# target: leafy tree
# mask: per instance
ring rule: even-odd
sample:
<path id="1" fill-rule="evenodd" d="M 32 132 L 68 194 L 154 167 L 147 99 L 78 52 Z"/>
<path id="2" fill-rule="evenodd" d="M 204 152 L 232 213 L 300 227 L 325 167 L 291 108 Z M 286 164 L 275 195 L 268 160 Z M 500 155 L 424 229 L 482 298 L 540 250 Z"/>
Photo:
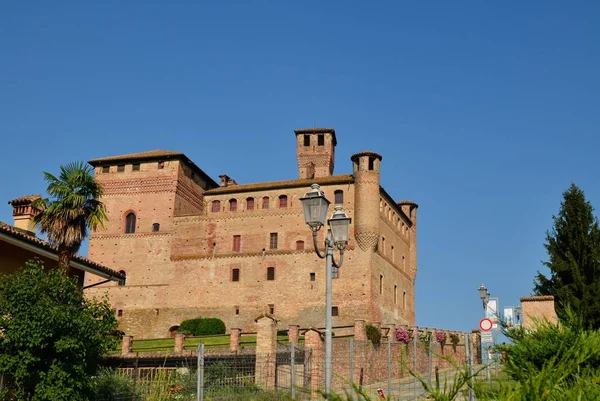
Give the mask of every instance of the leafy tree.
<path id="1" fill-rule="evenodd" d="M 600 260 L 600 230 L 598 220 L 593 214 L 593 207 L 585 198 L 583 191 L 573 183 L 563 194 L 563 200 L 558 215 L 553 217 L 554 226 L 552 230 L 547 232 L 545 246 L 550 260 L 544 263 L 550 270 L 550 278 L 539 272 L 535 280 L 534 292 L 539 295 L 554 295 L 558 316 L 564 318 L 565 307 L 569 306 L 587 322 L 592 328 L 600 328 Z"/>
<path id="2" fill-rule="evenodd" d="M 104 204 L 98 200 L 103 194 L 102 186 L 94 177 L 92 168 L 82 162 L 75 162 L 60 166 L 60 175 L 57 177 L 45 171 L 44 176 L 48 184 L 47 190 L 49 197 L 35 201 L 34 205 L 42 211 L 35 217 L 34 222 L 39 226 L 42 233 L 47 233 L 49 241 L 57 245 L 59 252 L 59 266 L 69 272 L 71 258 L 77 252 L 88 233 L 88 229 L 95 230 L 99 227 L 103 227 L 103 222 L 107 220 Z"/>
<path id="3" fill-rule="evenodd" d="M 89 378 L 96 373 L 99 360 L 104 353 L 116 346 L 116 338 L 109 333 L 117 328 L 117 321 L 107 301 L 90 300 L 84 297 L 82 288 L 61 269 L 53 269 L 44 273 L 42 261 L 35 259 L 28 262 L 19 272 L 0 278 L 0 370 L 0 374 L 11 378 L 10 392 L 12 397 L 25 401 L 88 401 L 92 382 Z"/>

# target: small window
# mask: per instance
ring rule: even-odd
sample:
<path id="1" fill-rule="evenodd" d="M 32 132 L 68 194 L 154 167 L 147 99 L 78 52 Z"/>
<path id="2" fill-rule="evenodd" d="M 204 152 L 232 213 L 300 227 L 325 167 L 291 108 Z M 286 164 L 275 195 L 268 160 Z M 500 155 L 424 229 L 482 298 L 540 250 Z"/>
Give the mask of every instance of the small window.
<path id="1" fill-rule="evenodd" d="M 239 315 L 240 311 L 239 306 L 235 306 L 235 315 Z"/>
<path id="2" fill-rule="evenodd" d="M 311 272 L 310 275 L 310 281 L 316 281 L 316 274 L 313 272 Z"/>
<path id="3" fill-rule="evenodd" d="M 262 200 L 262 209 L 269 209 L 270 198 L 268 197 L 263 197 Z"/>
<path id="4" fill-rule="evenodd" d="M 246 209 L 249 210 L 254 210 L 254 198 L 250 197 L 246 199 Z"/>
<path id="5" fill-rule="evenodd" d="M 403 291 L 403 297 L 402 301 L 403 309 L 406 309 L 406 291 Z"/>
<path id="6" fill-rule="evenodd" d="M 335 204 L 343 204 L 344 200 L 344 194 L 342 190 L 336 190 L 334 193 Z"/>
<path id="7" fill-rule="evenodd" d="M 275 267 L 268 267 L 267 270 L 267 280 L 271 281 L 275 280 Z"/>
<path id="8" fill-rule="evenodd" d="M 133 164 L 132 165 L 132 171 L 140 171 L 140 163 L 135 163 Z"/>
<path id="9" fill-rule="evenodd" d="M 102 173 L 110 173 L 110 166 L 103 166 L 102 169 Z"/>
<path id="10" fill-rule="evenodd" d="M 274 306 L 274 304 L 270 304 L 268 305 L 269 309 L 269 314 L 273 315 L 275 311 Z"/>
<path id="11" fill-rule="evenodd" d="M 369 157 L 368 171 L 369 170 L 371 171 L 374 170 L 374 166 L 375 158 L 373 157 Z"/>
<path id="12" fill-rule="evenodd" d="M 221 207 L 220 206 L 220 201 L 216 200 L 213 200 L 211 204 L 211 212 L 216 213 L 216 212 L 220 212 Z"/>
<path id="13" fill-rule="evenodd" d="M 325 138 L 323 134 L 319 134 L 317 137 L 318 141 L 318 146 L 324 146 L 325 144 Z"/>
<path id="14" fill-rule="evenodd" d="M 391 247 L 391 256 L 392 262 L 395 262 L 395 249 L 393 245 Z"/>
<path id="15" fill-rule="evenodd" d="M 406 267 L 406 261 L 405 256 L 402 256 L 402 268 L 405 269 Z"/>
<path id="16" fill-rule="evenodd" d="M 241 235 L 234 235 L 233 238 L 233 251 L 235 252 L 239 252 L 241 248 Z"/>
<path id="17" fill-rule="evenodd" d="M 117 170 L 117 172 L 124 172 L 125 170 L 125 165 L 118 165 Z"/>
<path id="18" fill-rule="evenodd" d="M 394 304 L 397 304 L 397 292 L 398 286 L 396 285 L 394 285 L 394 295 L 393 293 L 394 300 Z"/>
<path id="19" fill-rule="evenodd" d="M 117 317 L 122 317 L 123 315 L 123 311 L 124 310 L 120 309 L 117 311 Z"/>
<path id="20" fill-rule="evenodd" d="M 288 202 L 287 204 L 288 199 L 286 195 L 283 195 L 279 196 L 279 207 L 282 208 L 287 208 L 288 204 Z"/>
<path id="21" fill-rule="evenodd" d="M 153 223 L 152 227 L 152 231 L 155 232 L 159 232 L 160 230 L 160 224 L 158 223 Z"/>
<path id="22" fill-rule="evenodd" d="M 277 249 L 278 245 L 278 234 L 276 233 L 270 233 L 270 249 Z"/>
<path id="23" fill-rule="evenodd" d="M 237 211 L 237 200 L 235 199 L 230 199 L 229 202 L 229 211 L 233 212 Z"/>
<path id="24" fill-rule="evenodd" d="M 304 250 L 304 241 L 300 240 L 298 241 L 296 241 L 296 250 Z"/>
<path id="25" fill-rule="evenodd" d="M 232 280 L 233 282 L 237 282 L 240 281 L 240 270 L 239 268 L 236 268 L 232 269 Z"/>
<path id="26" fill-rule="evenodd" d="M 119 273 L 123 275 L 125 278 L 126 276 L 126 272 L 124 270 L 120 270 Z M 124 286 L 125 284 L 125 282 L 123 281 L 119 281 L 118 284 L 118 286 Z"/>
<path id="27" fill-rule="evenodd" d="M 382 247 L 381 251 L 381 255 L 385 256 L 385 237 L 382 237 L 381 243 Z"/>
<path id="28" fill-rule="evenodd" d="M 333 306 L 331 311 L 331 315 L 334 317 L 339 316 L 339 308 L 337 306 Z"/>
<path id="29" fill-rule="evenodd" d="M 379 293 L 380 295 L 383 294 L 383 275 L 380 275 L 379 278 Z"/>
<path id="30" fill-rule="evenodd" d="M 305 134 L 303 138 L 305 148 L 306 147 L 310 146 L 310 135 Z"/>
<path id="31" fill-rule="evenodd" d="M 136 217 L 134 213 L 130 213 L 126 216 L 125 227 L 125 233 L 135 233 L 136 225 Z"/>
<path id="32" fill-rule="evenodd" d="M 157 166 L 159 170 L 160 169 L 164 169 L 164 165 L 165 165 L 164 161 L 159 161 Z"/>

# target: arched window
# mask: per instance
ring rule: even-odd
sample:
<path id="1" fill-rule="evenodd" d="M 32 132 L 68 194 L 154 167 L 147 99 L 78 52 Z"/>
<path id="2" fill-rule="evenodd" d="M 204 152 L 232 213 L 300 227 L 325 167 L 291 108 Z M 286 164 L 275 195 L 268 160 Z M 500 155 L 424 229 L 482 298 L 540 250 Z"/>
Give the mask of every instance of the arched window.
<path id="1" fill-rule="evenodd" d="M 155 232 L 159 232 L 160 230 L 160 224 L 158 223 L 153 223 L 153 227 L 152 231 Z"/>
<path id="2" fill-rule="evenodd" d="M 237 200 L 235 199 L 230 199 L 229 202 L 229 211 L 231 211 L 233 212 L 237 210 Z"/>
<path id="3" fill-rule="evenodd" d="M 254 198 L 250 197 L 246 199 L 246 210 L 254 210 Z"/>
<path id="4" fill-rule="evenodd" d="M 136 225 L 136 215 L 132 212 L 126 215 L 125 233 L 135 233 Z"/>
<path id="5" fill-rule="evenodd" d="M 304 250 L 304 241 L 300 240 L 299 240 L 297 241 L 296 242 L 296 249 L 299 250 Z"/>
<path id="6" fill-rule="evenodd" d="M 219 212 L 221 207 L 220 205 L 220 201 L 218 200 L 213 200 L 211 204 L 211 212 L 216 213 L 214 212 Z"/>
<path id="7" fill-rule="evenodd" d="M 343 204 L 344 200 L 344 194 L 342 190 L 337 190 L 334 192 L 335 204 Z"/>
<path id="8" fill-rule="evenodd" d="M 287 195 L 282 195 L 280 196 L 279 197 L 279 207 L 282 208 L 287 208 L 288 204 L 287 202 L 288 200 Z"/>
<path id="9" fill-rule="evenodd" d="M 268 196 L 266 196 L 262 198 L 262 209 L 269 209 L 269 206 L 270 200 Z"/>

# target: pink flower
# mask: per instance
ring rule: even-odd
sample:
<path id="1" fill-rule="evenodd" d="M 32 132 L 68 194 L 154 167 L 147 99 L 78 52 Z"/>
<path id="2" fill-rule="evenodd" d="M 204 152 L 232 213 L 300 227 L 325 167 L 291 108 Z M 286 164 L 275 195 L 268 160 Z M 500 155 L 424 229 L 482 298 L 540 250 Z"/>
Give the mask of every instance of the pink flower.
<path id="1" fill-rule="evenodd" d="M 446 333 L 441 331 L 436 331 L 435 338 L 436 336 L 436 341 L 443 344 L 444 343 L 446 342 Z"/>
<path id="2" fill-rule="evenodd" d="M 398 328 L 396 331 L 396 340 L 400 342 L 406 343 L 407 345 L 410 340 L 410 336 L 408 332 L 402 328 Z"/>

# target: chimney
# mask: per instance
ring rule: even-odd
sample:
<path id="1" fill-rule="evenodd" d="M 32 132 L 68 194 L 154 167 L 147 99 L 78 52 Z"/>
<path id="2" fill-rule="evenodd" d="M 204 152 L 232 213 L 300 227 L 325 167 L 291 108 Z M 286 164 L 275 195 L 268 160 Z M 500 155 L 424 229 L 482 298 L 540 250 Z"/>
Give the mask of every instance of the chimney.
<path id="1" fill-rule="evenodd" d="M 220 186 L 223 187 L 227 187 L 233 185 L 237 185 L 237 182 L 229 177 L 228 175 L 224 174 L 219 176 L 220 178 Z"/>
<path id="2" fill-rule="evenodd" d="M 39 212 L 39 210 L 33 206 L 33 202 L 41 198 L 41 195 L 29 195 L 17 198 L 10 201 L 8 203 L 13 206 L 13 212 L 14 226 L 17 230 L 30 235 L 35 236 L 35 227 L 33 219 Z"/>

